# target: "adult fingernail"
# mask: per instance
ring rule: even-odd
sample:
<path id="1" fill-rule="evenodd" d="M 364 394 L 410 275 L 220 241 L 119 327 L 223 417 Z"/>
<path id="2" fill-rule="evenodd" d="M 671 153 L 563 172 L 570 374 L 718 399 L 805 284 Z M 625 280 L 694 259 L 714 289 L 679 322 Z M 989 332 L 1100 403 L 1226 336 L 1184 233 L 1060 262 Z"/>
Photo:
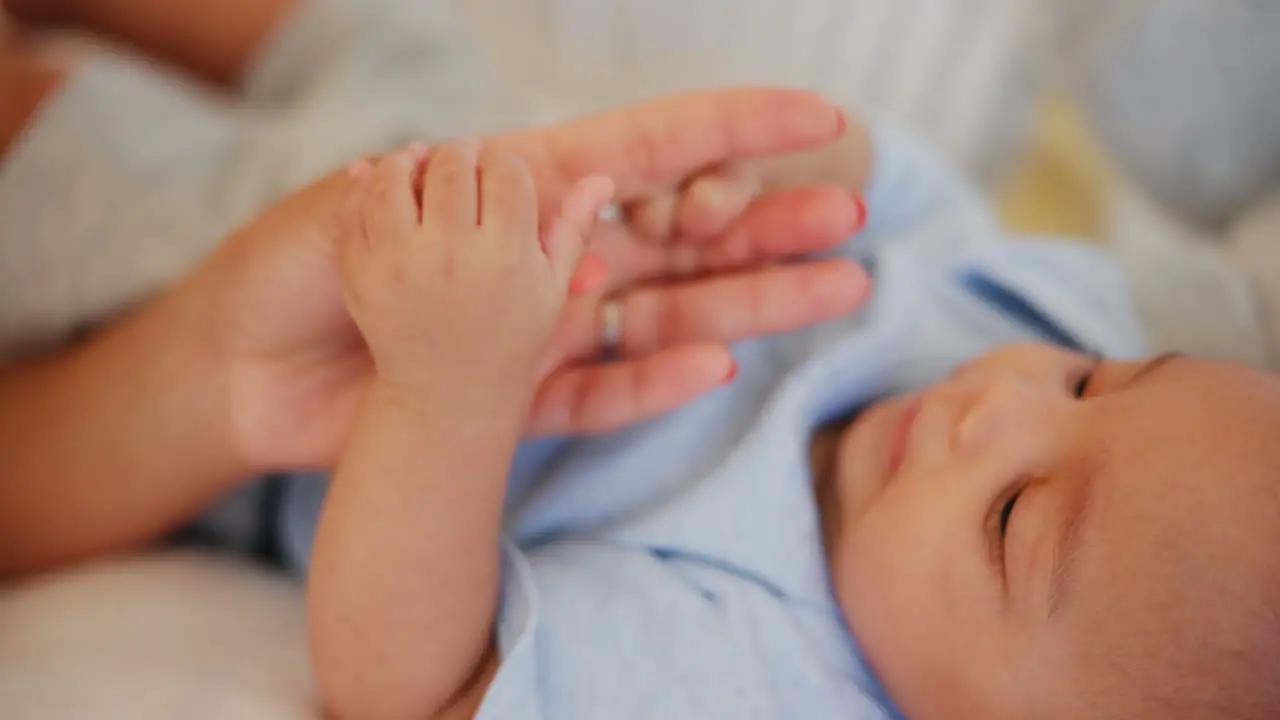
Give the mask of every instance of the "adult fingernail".
<path id="1" fill-rule="evenodd" d="M 591 294 L 601 289 L 608 281 L 609 269 L 607 263 L 597 254 L 589 251 L 584 254 L 574 275 L 571 279 L 569 287 L 570 294 L 577 295 Z"/>
<path id="2" fill-rule="evenodd" d="M 853 198 L 857 214 L 856 228 L 860 230 L 865 226 L 868 216 L 868 210 L 864 200 L 860 194 L 854 193 Z"/>
<path id="3" fill-rule="evenodd" d="M 731 360 L 730 367 L 722 384 L 729 384 L 735 380 L 739 371 L 739 366 L 736 360 Z"/>

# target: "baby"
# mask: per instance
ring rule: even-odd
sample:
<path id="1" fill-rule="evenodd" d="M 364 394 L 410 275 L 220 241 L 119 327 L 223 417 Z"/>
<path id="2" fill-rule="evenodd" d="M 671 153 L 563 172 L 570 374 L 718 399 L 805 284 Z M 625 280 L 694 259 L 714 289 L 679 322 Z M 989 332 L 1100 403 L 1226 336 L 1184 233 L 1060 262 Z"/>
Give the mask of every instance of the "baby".
<path id="1" fill-rule="evenodd" d="M 287 556 L 309 571 L 313 651 L 326 705 L 337 717 L 626 718 L 1274 718 L 1280 712 L 1280 453 L 1271 431 L 1280 419 L 1280 380 L 1258 371 L 1174 355 L 1144 360 L 1123 277 L 1100 249 L 1047 242 L 1008 244 L 975 193 L 906 139 L 877 131 L 868 226 L 841 251 L 873 270 L 876 294 L 856 316 L 734 348 L 740 370 L 723 389 L 663 418 L 611 436 L 516 444 L 539 377 L 590 219 L 608 196 L 607 182 L 584 182 L 555 222 L 537 218 L 532 183 L 518 162 L 470 143 L 406 153 L 352 171 L 362 178 L 345 227 L 344 285 L 348 306 L 370 346 L 378 371 L 355 434 L 329 486 L 292 477 L 283 496 L 282 525 Z"/>

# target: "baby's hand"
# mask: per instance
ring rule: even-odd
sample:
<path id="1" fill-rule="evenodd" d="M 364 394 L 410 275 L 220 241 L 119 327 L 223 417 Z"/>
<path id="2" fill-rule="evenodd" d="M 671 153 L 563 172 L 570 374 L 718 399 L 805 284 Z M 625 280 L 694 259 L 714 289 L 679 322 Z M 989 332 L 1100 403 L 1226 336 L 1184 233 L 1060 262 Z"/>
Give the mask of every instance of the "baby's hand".
<path id="1" fill-rule="evenodd" d="M 429 151 L 419 146 L 387 156 L 372 168 L 368 164 L 353 166 L 357 187 L 346 215 L 342 243 L 343 290 L 348 309 L 367 342 L 379 381 L 406 399 L 446 406 L 449 412 L 476 400 L 490 408 L 532 395 L 539 364 L 557 325 L 586 237 L 599 211 L 612 195 L 612 183 L 602 178 L 587 179 L 569 195 L 557 220 L 540 233 L 538 199 L 530 172 L 519 158 L 463 141 Z"/>

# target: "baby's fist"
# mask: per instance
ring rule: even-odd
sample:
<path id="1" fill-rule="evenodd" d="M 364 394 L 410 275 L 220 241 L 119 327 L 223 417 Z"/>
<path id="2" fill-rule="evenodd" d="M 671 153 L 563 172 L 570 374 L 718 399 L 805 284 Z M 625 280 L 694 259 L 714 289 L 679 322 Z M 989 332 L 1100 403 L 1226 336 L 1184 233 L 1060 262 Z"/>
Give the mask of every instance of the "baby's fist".
<path id="1" fill-rule="evenodd" d="M 529 170 L 519 158 L 465 140 L 430 150 L 418 146 L 386 157 L 373 167 L 356 167 L 353 198 L 345 220 L 342 261 L 344 291 L 349 310 L 368 344 L 380 378 L 407 392 L 429 392 L 435 399 L 456 404 L 473 395 L 492 398 L 532 389 L 539 361 L 559 320 L 569 283 L 583 250 L 585 236 L 597 211 L 613 194 L 608 180 L 591 180 L 571 194 L 560 219 L 540 232 L 538 196 Z M 578 197 L 577 209 L 568 201 Z"/>

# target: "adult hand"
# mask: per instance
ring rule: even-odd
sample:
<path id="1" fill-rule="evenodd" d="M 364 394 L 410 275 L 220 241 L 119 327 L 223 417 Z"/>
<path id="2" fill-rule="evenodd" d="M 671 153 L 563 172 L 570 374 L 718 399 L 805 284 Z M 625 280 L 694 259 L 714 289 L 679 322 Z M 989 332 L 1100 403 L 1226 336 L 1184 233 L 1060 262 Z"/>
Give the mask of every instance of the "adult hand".
<path id="1" fill-rule="evenodd" d="M 542 387 L 528 426 L 532 433 L 598 432 L 659 414 L 722 384 L 733 368 L 725 340 L 798 327 L 855 309 L 865 295 L 866 277 L 851 262 L 831 261 L 775 266 L 764 263 L 830 247 L 849 236 L 861 221 L 858 203 L 848 191 L 829 187 L 782 191 L 761 197 L 721 234 L 677 238 L 662 246 L 647 242 L 617 227 L 602 229 L 598 247 L 610 265 L 612 289 L 626 289 L 624 359 L 615 363 L 581 363 L 596 350 L 596 303 L 588 297 L 568 308 L 558 341 L 575 362 L 553 370 Z M 329 465 L 340 451 L 371 368 L 367 352 L 341 301 L 336 248 L 337 218 L 350 178 L 341 171 L 282 201 L 231 239 L 180 291 L 207 297 L 230 396 L 232 441 L 252 470 Z M 543 212 L 553 212 L 574 182 L 594 173 L 611 176 L 623 201 L 670 191 L 700 171 L 739 158 L 788 153 L 829 143 L 845 132 L 845 120 L 836 108 L 811 94 L 776 90 L 737 90 L 676 97 L 552 128 L 505 135 L 487 140 L 524 158 L 534 175 Z"/>
<path id="2" fill-rule="evenodd" d="M 868 283 L 861 269 L 847 260 L 779 263 L 838 244 L 860 229 L 866 213 L 861 197 L 869 173 L 871 153 L 866 128 L 856 123 L 846 128 L 839 115 L 836 131 L 820 141 L 793 145 L 790 152 L 724 154 L 704 147 L 703 165 L 679 164 L 698 155 L 679 146 L 677 137 L 696 145 L 697 136 L 670 125 L 664 137 L 658 125 L 648 151 L 632 154 L 658 166 L 619 184 L 624 223 L 603 223 L 592 239 L 592 248 L 612 270 L 603 293 L 573 299 L 567 307 L 557 352 L 571 360 L 545 381 L 531 420 L 534 432 L 599 432 L 649 417 L 680 405 L 732 378 L 735 367 L 724 342 L 793 329 L 854 311 L 865 299 Z M 596 167 L 636 167 L 620 157 L 609 165 L 590 164 L 626 150 L 626 143 L 603 132 L 593 146 L 590 133 L 578 136 L 579 144 L 560 145 L 561 158 L 581 157 L 575 173 L 543 176 L 543 188 L 555 189 Z M 600 299 L 607 294 L 620 311 L 619 363 L 601 362 Z M 631 136 L 636 142 L 643 138 L 644 124 L 628 124 L 625 113 L 618 113 L 618 132 L 642 131 Z M 662 162 L 685 170 L 663 175 Z M 572 132 L 574 125 L 553 132 Z"/>

